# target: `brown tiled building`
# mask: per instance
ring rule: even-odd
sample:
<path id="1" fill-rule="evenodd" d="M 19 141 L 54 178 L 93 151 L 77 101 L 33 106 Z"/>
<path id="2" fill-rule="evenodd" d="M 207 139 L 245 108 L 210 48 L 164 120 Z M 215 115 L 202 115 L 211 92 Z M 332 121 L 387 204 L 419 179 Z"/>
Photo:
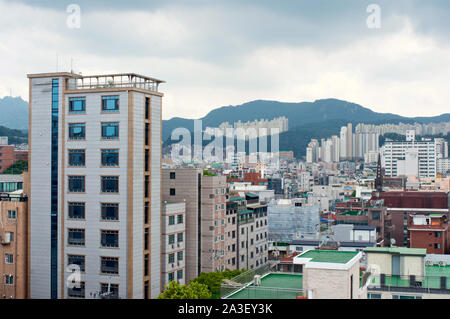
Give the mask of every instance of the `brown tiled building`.
<path id="1" fill-rule="evenodd" d="M 22 176 L 18 175 L 0 175 L 0 184 L 4 190 L 8 187 L 8 192 L 0 191 L 0 290 L 0 299 L 23 299 L 28 297 L 28 206 L 26 192 L 28 191 L 22 189 Z M 28 179 L 28 173 L 24 173 L 24 179 Z"/>
<path id="2" fill-rule="evenodd" d="M 17 161 L 20 160 L 27 160 L 28 158 L 28 151 L 20 150 L 15 150 L 14 145 L 0 145 L 0 174 L 2 173 L 9 167 Z"/>
<path id="3" fill-rule="evenodd" d="M 408 247 L 413 248 L 424 248 L 427 250 L 427 254 L 446 254 L 450 253 L 449 244 L 449 230 L 447 216 L 444 214 L 434 214 L 426 215 L 416 214 L 414 215 L 410 215 L 408 219 Z"/>

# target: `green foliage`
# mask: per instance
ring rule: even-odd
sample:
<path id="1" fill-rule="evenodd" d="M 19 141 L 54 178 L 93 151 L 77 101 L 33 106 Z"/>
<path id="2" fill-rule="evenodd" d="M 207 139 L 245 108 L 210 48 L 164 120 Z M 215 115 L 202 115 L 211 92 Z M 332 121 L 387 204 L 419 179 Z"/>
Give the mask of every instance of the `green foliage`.
<path id="1" fill-rule="evenodd" d="M 217 174 L 211 173 L 206 170 L 203 170 L 203 175 L 206 176 L 217 176 Z"/>
<path id="2" fill-rule="evenodd" d="M 351 197 L 356 197 L 356 190 L 354 190 L 351 195 Z"/>
<path id="3" fill-rule="evenodd" d="M 4 174 L 22 174 L 23 172 L 24 171 L 28 169 L 28 161 L 26 160 L 19 160 L 17 161 L 6 169 L 3 173 Z"/>
<path id="4" fill-rule="evenodd" d="M 207 286 L 211 295 L 211 299 L 220 299 L 220 287 L 223 279 L 231 279 L 244 272 L 246 270 L 227 270 L 223 271 L 210 272 L 206 273 L 202 272 L 196 279 L 191 280 L 191 284 L 195 282 L 200 283 Z"/>
<path id="5" fill-rule="evenodd" d="M 181 285 L 175 281 L 170 281 L 168 285 L 166 286 L 164 291 L 156 299 L 208 299 L 212 296 L 206 285 L 196 282 L 191 282 L 190 285 Z"/>

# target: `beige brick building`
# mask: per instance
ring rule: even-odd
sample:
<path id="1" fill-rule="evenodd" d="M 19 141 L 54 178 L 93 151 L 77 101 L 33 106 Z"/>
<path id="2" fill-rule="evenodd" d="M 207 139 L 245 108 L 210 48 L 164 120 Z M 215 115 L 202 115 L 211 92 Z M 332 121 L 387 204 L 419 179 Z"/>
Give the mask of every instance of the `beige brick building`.
<path id="1" fill-rule="evenodd" d="M 21 175 L 0 175 L 0 184 L 3 184 L 1 189 L 6 189 L 6 183 L 8 183 L 7 188 L 11 191 L 7 192 L 0 192 L 0 273 L 1 277 L 0 284 L 0 298 L 5 299 L 23 299 L 28 297 L 28 206 L 27 199 L 22 188 L 24 178 L 26 181 L 29 174 L 25 173 L 23 178 Z"/>
<path id="2" fill-rule="evenodd" d="M 209 272 L 219 270 L 224 270 L 227 266 L 225 256 L 225 250 L 228 245 L 225 234 L 226 219 L 225 210 L 226 212 L 225 198 L 227 185 L 225 176 L 205 175 L 200 169 L 190 168 L 181 168 L 177 169 L 163 169 L 162 178 L 162 195 L 163 201 L 174 202 L 186 201 L 186 241 L 185 239 L 186 258 L 185 262 L 186 268 L 186 274 L 185 278 L 186 282 L 197 277 L 202 272 Z"/>

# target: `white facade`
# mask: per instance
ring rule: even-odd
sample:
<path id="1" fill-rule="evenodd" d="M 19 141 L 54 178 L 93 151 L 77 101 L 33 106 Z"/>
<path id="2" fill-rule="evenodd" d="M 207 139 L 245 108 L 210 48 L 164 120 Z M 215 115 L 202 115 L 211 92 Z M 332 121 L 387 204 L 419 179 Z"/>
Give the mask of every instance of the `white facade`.
<path id="1" fill-rule="evenodd" d="M 137 90 L 131 87 L 81 87 L 77 82 L 83 77 L 70 73 L 30 75 L 30 208 L 31 213 L 30 230 L 30 298 L 74 298 L 74 290 L 67 284 L 72 271 L 69 267 L 69 256 L 83 260 L 84 268 L 80 273 L 81 287 L 77 292 L 77 298 L 97 298 L 104 290 L 104 286 L 113 287 L 119 298 L 133 298 L 156 297 L 160 292 L 160 223 L 161 199 L 160 195 L 161 145 L 161 93 L 147 89 Z M 118 166 L 106 166 L 102 164 L 102 149 L 113 149 L 118 151 Z M 57 223 L 52 230 L 58 241 L 56 247 L 51 245 L 51 211 L 52 195 L 57 197 Z M 118 138 L 106 139 L 102 136 L 102 124 L 108 122 L 118 123 Z M 118 97 L 118 110 L 106 113 L 102 108 L 102 99 L 105 95 Z M 69 150 L 84 151 L 84 164 L 75 166 L 69 163 Z M 73 123 L 84 124 L 84 138 L 71 139 L 69 127 Z M 74 97 L 84 99 L 84 112 L 69 112 L 70 99 Z M 57 92 L 57 115 L 53 117 L 57 123 L 56 140 L 52 140 L 52 103 L 55 99 L 56 93 L 52 98 L 52 91 Z M 70 176 L 81 177 L 84 181 L 84 189 L 75 192 L 69 189 Z M 118 214 L 112 219 L 102 217 L 102 208 L 105 204 L 117 207 Z M 104 191 L 102 177 L 112 177 L 118 180 L 113 191 Z M 74 217 L 69 214 L 69 206 L 82 203 L 84 207 L 83 216 Z M 83 238 L 75 245 L 69 239 L 75 229 L 81 233 Z M 148 203 L 148 222 L 144 225 L 144 203 Z M 148 276 L 144 270 L 144 255 L 149 259 Z M 113 259 L 114 271 L 104 271 L 112 264 L 104 258 Z M 145 116 L 146 97 L 149 105 L 149 120 Z M 145 138 L 145 123 L 149 124 L 149 139 Z M 150 150 L 146 169 L 144 152 Z M 146 197 L 144 176 L 149 176 Z M 144 243 L 144 229 L 149 233 L 148 242 Z M 52 158 L 52 149 L 57 150 L 57 158 Z M 114 236 L 113 244 L 105 241 Z M 52 176 L 52 169 L 56 164 L 57 169 Z M 51 262 L 56 266 L 51 273 Z M 52 182 L 58 186 L 52 190 Z"/>
<path id="2" fill-rule="evenodd" d="M 418 177 L 436 177 L 436 145 L 434 141 L 423 141 L 401 142 L 389 142 L 386 142 L 381 151 L 382 157 L 382 165 L 385 169 L 385 175 L 393 177 L 400 176 L 403 174 L 414 172 L 415 168 L 415 155 L 417 152 L 418 164 Z"/>

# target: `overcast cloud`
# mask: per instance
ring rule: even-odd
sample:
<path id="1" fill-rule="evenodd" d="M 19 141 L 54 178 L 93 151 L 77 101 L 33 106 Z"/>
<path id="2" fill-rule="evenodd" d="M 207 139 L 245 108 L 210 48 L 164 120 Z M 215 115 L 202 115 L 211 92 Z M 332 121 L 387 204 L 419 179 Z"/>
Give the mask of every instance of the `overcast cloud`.
<path id="1" fill-rule="evenodd" d="M 55 72 L 58 54 L 58 71 L 69 71 L 72 58 L 74 70 L 85 75 L 114 72 L 135 72 L 167 81 L 160 87 L 165 96 L 163 100 L 163 118 L 180 117 L 199 118 L 214 108 L 225 105 L 234 105 L 257 99 L 265 99 L 296 102 L 327 98 L 337 98 L 360 104 L 379 112 L 391 112 L 406 116 L 430 116 L 448 112 L 450 63 L 449 1 L 365 1 L 357 0 L 329 1 L 234 1 L 184 1 L 178 0 L 126 1 L 40 1 L 0 1 L 0 97 L 11 94 L 28 99 L 27 73 Z M 367 15 L 366 8 L 371 2 L 381 6 L 381 29 L 369 29 L 366 24 Z M 81 29 L 67 28 L 67 5 L 77 3 L 81 9 Z"/>

